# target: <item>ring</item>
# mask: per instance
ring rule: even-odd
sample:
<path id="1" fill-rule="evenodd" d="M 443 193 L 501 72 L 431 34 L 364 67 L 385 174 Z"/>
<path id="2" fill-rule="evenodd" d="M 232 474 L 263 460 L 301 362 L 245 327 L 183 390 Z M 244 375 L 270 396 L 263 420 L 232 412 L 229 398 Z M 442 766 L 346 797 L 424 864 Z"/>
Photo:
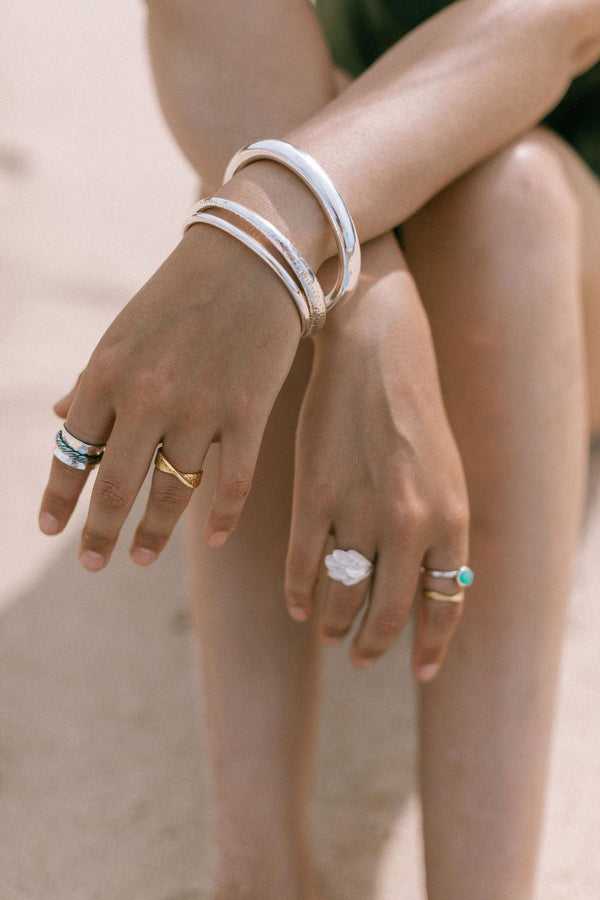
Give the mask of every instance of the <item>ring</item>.
<path id="1" fill-rule="evenodd" d="M 67 428 L 65 423 L 56 435 L 56 447 L 53 454 L 59 461 L 68 466 L 82 471 L 94 467 L 100 463 L 107 444 L 97 445 L 85 443 L 71 433 Z"/>
<path id="2" fill-rule="evenodd" d="M 182 484 L 191 489 L 197 488 L 201 483 L 203 472 L 202 468 L 196 473 L 184 473 L 175 468 L 166 458 L 162 452 L 161 448 L 158 448 L 154 464 L 156 468 L 165 473 L 175 476 Z"/>
<path id="3" fill-rule="evenodd" d="M 373 570 L 374 566 L 372 562 L 356 550 L 349 550 L 335 549 L 325 557 L 325 562 L 329 577 L 342 583 L 347 586 L 355 585 L 369 576 Z"/>
<path id="4" fill-rule="evenodd" d="M 465 594 L 464 590 L 455 593 L 450 595 L 433 590 L 423 590 L 423 594 L 428 598 L 438 600 L 456 602 L 463 602 Z"/>
<path id="5" fill-rule="evenodd" d="M 455 570 L 437 570 L 421 566 L 420 571 L 433 578 L 450 579 L 456 581 L 457 584 L 467 588 L 473 583 L 474 577 L 474 572 L 469 566 L 462 566 Z"/>

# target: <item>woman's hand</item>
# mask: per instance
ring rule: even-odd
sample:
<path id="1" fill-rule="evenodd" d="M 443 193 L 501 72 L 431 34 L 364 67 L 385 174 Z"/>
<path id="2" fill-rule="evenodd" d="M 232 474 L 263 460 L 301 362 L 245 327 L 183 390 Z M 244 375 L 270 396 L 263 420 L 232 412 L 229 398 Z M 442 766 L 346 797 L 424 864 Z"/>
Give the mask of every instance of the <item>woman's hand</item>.
<path id="1" fill-rule="evenodd" d="M 68 414 L 68 431 L 89 444 L 108 443 L 93 490 L 80 548 L 81 563 L 89 570 L 99 570 L 108 562 L 121 528 L 142 485 L 160 441 L 169 461 L 182 472 L 198 472 L 211 442 L 220 442 L 219 481 L 204 533 L 212 546 L 220 546 L 237 522 L 250 487 L 267 418 L 295 355 L 301 330 L 295 306 L 276 275 L 246 247 L 208 225 L 195 225 L 152 277 L 120 313 L 99 342 L 72 396 L 65 397 L 55 408 L 59 414 Z M 172 476 L 155 469 L 147 509 L 137 529 L 131 550 L 132 558 L 142 565 L 153 561 L 164 546 L 193 492 Z M 53 458 L 49 482 L 42 501 L 39 526 L 50 535 L 64 529 L 88 475 Z"/>
<path id="2" fill-rule="evenodd" d="M 331 313 L 324 330 L 316 335 L 313 368 L 301 410 L 297 435 L 293 514 L 285 584 L 286 599 L 291 616 L 301 622 L 312 612 L 313 596 L 328 534 L 334 531 L 336 548 L 357 550 L 376 563 L 371 596 L 351 650 L 351 659 L 357 667 L 368 668 L 386 651 L 407 622 L 420 578 L 419 566 L 452 570 L 468 562 L 468 500 L 462 465 L 444 409 L 429 326 L 415 286 L 394 237 L 389 234 L 365 246 L 363 254 L 363 275 L 357 292 L 347 305 Z M 416 676 L 428 681 L 436 674 L 460 615 L 462 603 L 421 598 L 412 665 Z M 328 578 L 326 598 L 321 613 L 321 635 L 326 644 L 340 643 L 349 630 L 367 595 L 368 579 L 352 587 Z M 427 586 L 451 594 L 457 585 L 428 579 Z"/>

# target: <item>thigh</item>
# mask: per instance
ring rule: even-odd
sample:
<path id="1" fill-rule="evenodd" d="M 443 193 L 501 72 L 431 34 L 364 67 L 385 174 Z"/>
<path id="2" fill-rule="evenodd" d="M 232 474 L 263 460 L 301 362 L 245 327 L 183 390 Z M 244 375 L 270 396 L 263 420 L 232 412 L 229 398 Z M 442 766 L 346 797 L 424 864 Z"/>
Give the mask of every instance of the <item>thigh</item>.
<path id="1" fill-rule="evenodd" d="M 553 153 L 560 162 L 565 176 L 578 203 L 581 214 L 581 251 L 582 277 L 581 288 L 583 309 L 588 387 L 590 431 L 592 435 L 600 434 L 600 179 L 568 142 L 547 127 L 540 127 L 535 130 L 536 140 Z"/>
<path id="2" fill-rule="evenodd" d="M 580 201 L 543 129 L 536 129 L 470 171 L 431 200 L 401 227 L 406 256 L 428 313 L 434 339 L 446 407 L 464 460 L 472 510 L 472 525 L 502 541 L 504 532 L 518 519 L 524 540 L 544 554 L 540 516 L 559 533 L 561 504 L 569 498 L 564 476 L 566 461 L 573 467 L 573 497 L 577 498 L 585 465 L 580 449 L 587 418 L 587 399 L 581 294 L 582 268 L 582 217 Z M 572 508 L 563 525 L 568 530 L 575 528 Z"/>

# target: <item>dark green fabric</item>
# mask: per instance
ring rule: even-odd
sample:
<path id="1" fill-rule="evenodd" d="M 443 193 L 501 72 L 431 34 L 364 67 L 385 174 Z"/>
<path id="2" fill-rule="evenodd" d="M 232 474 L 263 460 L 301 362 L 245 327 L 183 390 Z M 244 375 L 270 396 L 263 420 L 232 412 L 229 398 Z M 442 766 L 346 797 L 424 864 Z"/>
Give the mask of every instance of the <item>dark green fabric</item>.
<path id="1" fill-rule="evenodd" d="M 316 0 L 316 9 L 336 64 L 356 77 L 391 46 L 416 26 L 450 4 L 441 0 Z M 559 104 L 542 121 L 572 144 L 595 172 L 600 177 L 600 62 L 574 80 Z"/>

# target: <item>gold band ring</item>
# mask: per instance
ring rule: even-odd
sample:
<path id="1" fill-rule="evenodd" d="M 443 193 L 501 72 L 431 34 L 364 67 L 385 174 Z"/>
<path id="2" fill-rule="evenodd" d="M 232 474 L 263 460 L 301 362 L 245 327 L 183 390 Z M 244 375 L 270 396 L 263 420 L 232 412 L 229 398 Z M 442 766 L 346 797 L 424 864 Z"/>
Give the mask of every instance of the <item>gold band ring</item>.
<path id="1" fill-rule="evenodd" d="M 453 594 L 446 594 L 433 590 L 423 590 L 423 595 L 431 599 L 455 602 L 462 602 L 466 593 L 462 590 Z"/>
<path id="2" fill-rule="evenodd" d="M 188 488 L 193 489 L 197 488 L 201 483 L 203 472 L 202 468 L 196 473 L 184 473 L 175 468 L 166 458 L 162 452 L 161 447 L 157 451 L 154 466 L 164 473 L 172 475 Z"/>

